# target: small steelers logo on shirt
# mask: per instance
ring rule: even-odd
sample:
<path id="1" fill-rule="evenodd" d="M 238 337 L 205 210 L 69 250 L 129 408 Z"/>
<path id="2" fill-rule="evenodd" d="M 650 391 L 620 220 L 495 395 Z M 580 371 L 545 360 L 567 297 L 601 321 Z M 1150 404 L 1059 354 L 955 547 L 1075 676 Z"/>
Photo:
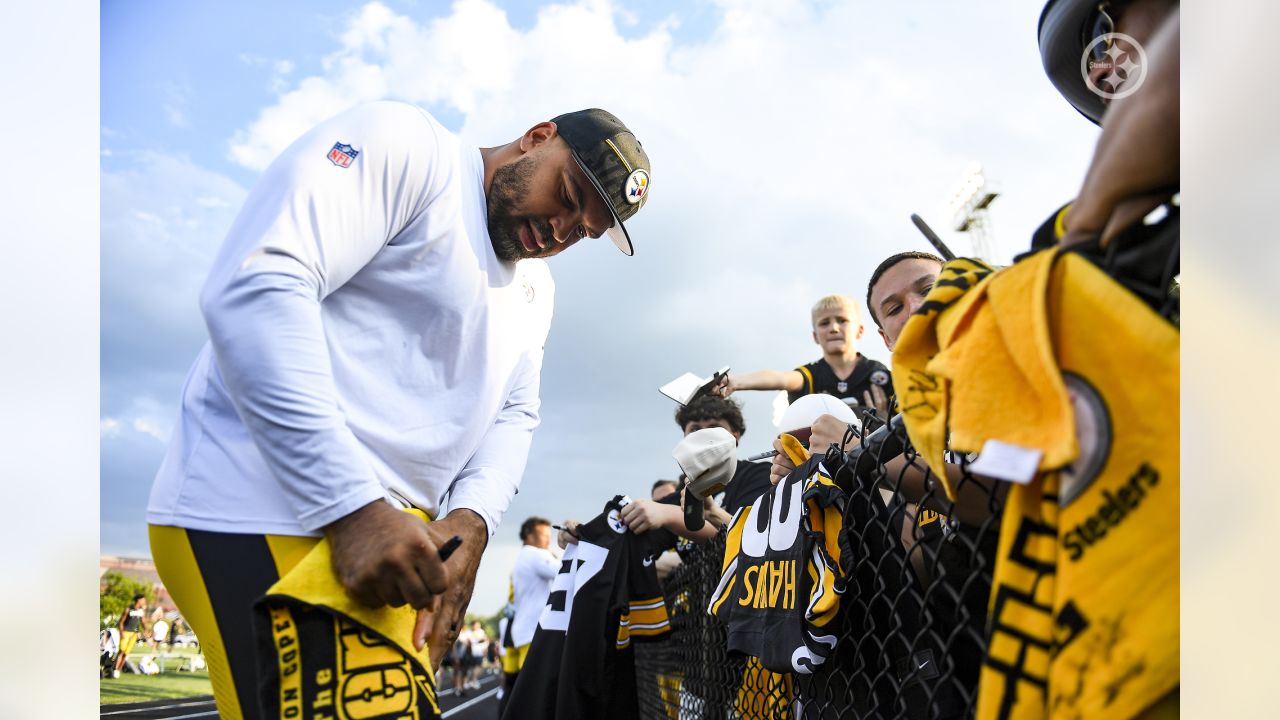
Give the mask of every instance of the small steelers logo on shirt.
<path id="1" fill-rule="evenodd" d="M 624 190 L 624 195 L 628 204 L 637 204 L 643 200 L 648 188 L 649 178 L 647 171 L 643 169 L 637 169 L 631 173 L 626 182 Z"/>
<path id="2" fill-rule="evenodd" d="M 610 528 L 615 532 L 620 534 L 626 531 L 625 525 L 621 522 L 618 509 L 611 509 L 607 516 L 607 521 Z"/>
<path id="3" fill-rule="evenodd" d="M 876 370 L 871 374 L 870 379 L 873 384 L 881 386 L 886 386 L 889 382 L 889 377 L 888 373 L 882 370 Z"/>
<path id="4" fill-rule="evenodd" d="M 620 498 L 618 507 L 610 509 L 607 515 L 607 524 L 614 532 L 620 534 L 626 532 L 626 527 L 622 522 L 619 515 L 619 510 L 632 502 L 630 497 L 625 495 Z"/>

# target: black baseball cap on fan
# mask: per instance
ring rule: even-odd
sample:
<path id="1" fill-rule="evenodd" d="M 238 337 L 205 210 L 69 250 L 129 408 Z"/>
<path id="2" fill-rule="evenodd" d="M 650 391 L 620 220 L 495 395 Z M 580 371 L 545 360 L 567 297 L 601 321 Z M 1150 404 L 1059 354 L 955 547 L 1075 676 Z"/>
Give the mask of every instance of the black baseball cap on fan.
<path id="1" fill-rule="evenodd" d="M 647 201 L 650 181 L 650 165 L 648 156 L 635 136 L 617 117 L 606 111 L 594 108 L 564 114 L 553 118 L 558 133 L 568 145 L 574 158 L 610 209 L 615 223 L 606 231 L 616 246 L 627 256 L 633 255 L 633 246 L 623 221 L 631 218 Z"/>

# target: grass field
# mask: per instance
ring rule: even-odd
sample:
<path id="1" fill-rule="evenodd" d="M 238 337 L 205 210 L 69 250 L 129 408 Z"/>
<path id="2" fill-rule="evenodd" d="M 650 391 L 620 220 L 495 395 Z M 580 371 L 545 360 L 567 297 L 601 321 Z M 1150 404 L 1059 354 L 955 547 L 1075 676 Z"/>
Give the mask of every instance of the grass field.
<path id="1" fill-rule="evenodd" d="M 106 704 L 177 698 L 213 694 L 207 671 L 191 672 L 180 672 L 168 671 L 154 676 L 123 673 L 119 679 L 108 678 L 100 679 L 100 704 Z M 190 655 L 198 652 L 194 647 L 169 648 L 165 647 L 166 652 L 182 655 Z M 149 649 L 139 648 L 129 654 L 131 661 L 136 663 L 138 658 L 151 653 Z M 172 668 L 176 665 L 174 659 L 165 659 L 164 668 Z"/>
<path id="2" fill-rule="evenodd" d="M 196 695 L 208 695 L 213 693 L 207 672 L 196 672 L 168 673 L 152 676 L 124 674 L 118 679 L 106 678 L 100 680 L 100 704 L 106 704 L 186 697 Z"/>

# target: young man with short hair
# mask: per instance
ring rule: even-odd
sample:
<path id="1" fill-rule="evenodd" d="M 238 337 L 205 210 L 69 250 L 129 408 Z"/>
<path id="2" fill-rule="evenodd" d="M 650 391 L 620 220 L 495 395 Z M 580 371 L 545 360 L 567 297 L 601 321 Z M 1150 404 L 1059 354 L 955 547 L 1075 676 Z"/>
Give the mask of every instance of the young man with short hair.
<path id="1" fill-rule="evenodd" d="M 887 397 L 893 393 L 890 371 L 882 364 L 857 352 L 857 343 L 865 330 L 857 302 L 845 295 L 830 295 L 819 299 L 811 309 L 812 338 L 822 348 L 823 358 L 789 371 L 768 370 L 726 375 L 712 392 L 726 398 L 738 390 L 786 390 L 790 403 L 807 394 L 825 393 L 844 400 L 854 406 L 874 407 L 881 415 L 888 410 Z"/>
<path id="2" fill-rule="evenodd" d="M 892 352 L 908 319 L 923 303 L 942 269 L 943 259 L 926 252 L 910 251 L 896 254 L 885 259 L 873 272 L 868 285 L 867 304 L 886 347 Z M 899 480 L 898 492 L 911 502 L 922 502 L 934 511 L 945 512 L 952 511 L 959 520 L 977 525 L 992 515 L 991 497 L 993 493 L 1000 497 L 1008 490 L 1005 484 L 988 481 L 972 476 L 970 482 L 960 483 L 954 508 L 943 507 L 939 500 L 940 493 L 935 489 L 936 479 L 928 479 L 923 471 L 923 462 L 909 463 L 903 455 L 886 462 L 886 474 Z M 842 442 L 848 429 L 848 424 L 830 415 L 823 415 L 813 422 L 810 447 L 824 447 Z M 770 472 L 770 482 L 775 484 L 794 468 L 784 452 L 774 457 Z M 775 440 L 774 449 L 781 449 L 780 443 Z"/>
<path id="3" fill-rule="evenodd" d="M 646 500 L 634 501 L 622 510 L 621 519 L 638 533 L 654 527 L 661 527 L 689 539 L 706 540 L 738 509 L 752 502 L 768 489 L 768 466 L 763 463 L 738 462 L 733 478 L 725 492 L 721 502 L 711 508 L 710 522 L 699 533 L 691 533 L 685 529 L 683 515 L 679 502 L 668 496 L 664 501 Z M 712 396 L 703 396 L 686 405 L 679 406 L 674 417 L 685 436 L 702 429 L 718 427 L 728 431 L 738 442 L 746 430 L 740 405 L 734 400 Z"/>
<path id="4" fill-rule="evenodd" d="M 651 500 L 658 501 L 669 496 L 678 489 L 678 484 L 676 480 L 660 479 L 655 482 L 651 488 Z"/>

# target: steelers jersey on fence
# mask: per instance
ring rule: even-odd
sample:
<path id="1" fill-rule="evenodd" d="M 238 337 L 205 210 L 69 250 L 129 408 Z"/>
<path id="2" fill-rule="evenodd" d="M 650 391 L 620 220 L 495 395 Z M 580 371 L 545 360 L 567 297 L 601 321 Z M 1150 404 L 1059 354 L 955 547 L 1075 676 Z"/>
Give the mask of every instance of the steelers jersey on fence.
<path id="1" fill-rule="evenodd" d="M 616 720 L 639 717 L 632 641 L 662 637 L 670 631 L 668 614 L 653 562 L 662 551 L 655 547 L 653 533 L 634 535 L 619 520 L 618 511 L 632 501 L 627 496 L 615 496 L 596 518 L 578 527 L 579 540 L 566 550 L 526 658 L 508 702 L 503 718 L 539 720 L 605 717 Z"/>
<path id="2" fill-rule="evenodd" d="M 818 457 L 809 460 L 754 503 L 737 511 L 728 529 L 722 575 L 708 608 L 726 627 L 728 650 L 760 658 L 762 666 L 775 672 L 811 673 L 830 656 L 836 644 L 836 616 L 844 586 L 839 539 L 846 495 L 827 474 Z"/>

